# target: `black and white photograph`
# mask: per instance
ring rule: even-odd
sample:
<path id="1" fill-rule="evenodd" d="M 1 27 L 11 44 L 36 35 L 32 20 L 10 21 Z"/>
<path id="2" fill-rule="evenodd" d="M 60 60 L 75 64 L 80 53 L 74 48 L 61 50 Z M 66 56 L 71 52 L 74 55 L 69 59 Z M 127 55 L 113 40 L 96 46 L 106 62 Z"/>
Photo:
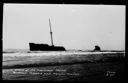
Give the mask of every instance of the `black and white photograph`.
<path id="1" fill-rule="evenodd" d="M 107 5 L 99 4 L 101 5 L 93 4 L 46 4 L 16 3 L 3 3 L 3 12 L 2 43 L 2 80 L 16 80 L 39 81 L 77 81 L 96 82 L 100 82 L 119 81 L 124 79 L 125 69 L 125 40 L 126 14 L 126 5 Z"/>

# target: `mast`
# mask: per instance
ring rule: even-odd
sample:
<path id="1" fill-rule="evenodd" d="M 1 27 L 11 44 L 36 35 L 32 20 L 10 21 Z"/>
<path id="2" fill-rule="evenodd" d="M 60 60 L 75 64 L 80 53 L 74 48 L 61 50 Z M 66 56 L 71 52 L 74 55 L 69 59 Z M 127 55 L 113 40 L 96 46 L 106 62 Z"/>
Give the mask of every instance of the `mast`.
<path id="1" fill-rule="evenodd" d="M 53 43 L 52 31 L 51 26 L 50 17 L 49 19 L 49 23 L 50 29 L 51 41 L 52 46 L 54 46 Z"/>

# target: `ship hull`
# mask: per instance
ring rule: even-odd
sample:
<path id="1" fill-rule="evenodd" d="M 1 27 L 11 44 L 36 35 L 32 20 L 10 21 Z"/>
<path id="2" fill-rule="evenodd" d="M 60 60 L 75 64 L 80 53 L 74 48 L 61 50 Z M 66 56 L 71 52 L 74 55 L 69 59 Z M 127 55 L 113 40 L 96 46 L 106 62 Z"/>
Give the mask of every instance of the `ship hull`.
<path id="1" fill-rule="evenodd" d="M 47 44 L 41 44 L 29 43 L 30 51 L 66 51 L 64 47 L 62 46 L 50 46 Z"/>

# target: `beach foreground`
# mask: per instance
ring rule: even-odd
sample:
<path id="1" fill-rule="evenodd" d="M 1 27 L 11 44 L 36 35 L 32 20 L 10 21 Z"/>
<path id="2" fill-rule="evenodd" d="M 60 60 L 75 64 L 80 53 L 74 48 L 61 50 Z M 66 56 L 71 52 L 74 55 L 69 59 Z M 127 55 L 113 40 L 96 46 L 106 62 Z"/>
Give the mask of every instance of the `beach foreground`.
<path id="1" fill-rule="evenodd" d="M 125 57 L 124 52 L 90 52 L 92 53 L 78 52 L 67 53 L 61 52 L 57 53 L 51 52 L 53 53 L 18 53 L 6 54 L 6 52 L 3 56 L 3 72 L 2 70 L 3 75 L 2 76 L 3 80 L 33 80 L 52 81 L 89 81 L 87 82 L 98 81 L 104 82 L 111 81 L 115 81 L 124 80 L 124 59 Z"/>

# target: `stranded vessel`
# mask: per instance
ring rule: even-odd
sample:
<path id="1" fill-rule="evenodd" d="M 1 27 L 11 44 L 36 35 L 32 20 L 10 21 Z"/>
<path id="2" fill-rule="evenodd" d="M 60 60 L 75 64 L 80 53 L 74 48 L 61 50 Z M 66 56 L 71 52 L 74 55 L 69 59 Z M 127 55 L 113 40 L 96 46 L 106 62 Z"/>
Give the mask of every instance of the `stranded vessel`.
<path id="1" fill-rule="evenodd" d="M 49 17 L 49 21 L 50 31 L 51 41 L 51 45 L 46 44 L 42 44 L 30 43 L 29 44 L 30 51 L 66 51 L 66 49 L 62 46 L 54 46 L 53 41 L 52 33 L 51 26 L 50 18 Z"/>

